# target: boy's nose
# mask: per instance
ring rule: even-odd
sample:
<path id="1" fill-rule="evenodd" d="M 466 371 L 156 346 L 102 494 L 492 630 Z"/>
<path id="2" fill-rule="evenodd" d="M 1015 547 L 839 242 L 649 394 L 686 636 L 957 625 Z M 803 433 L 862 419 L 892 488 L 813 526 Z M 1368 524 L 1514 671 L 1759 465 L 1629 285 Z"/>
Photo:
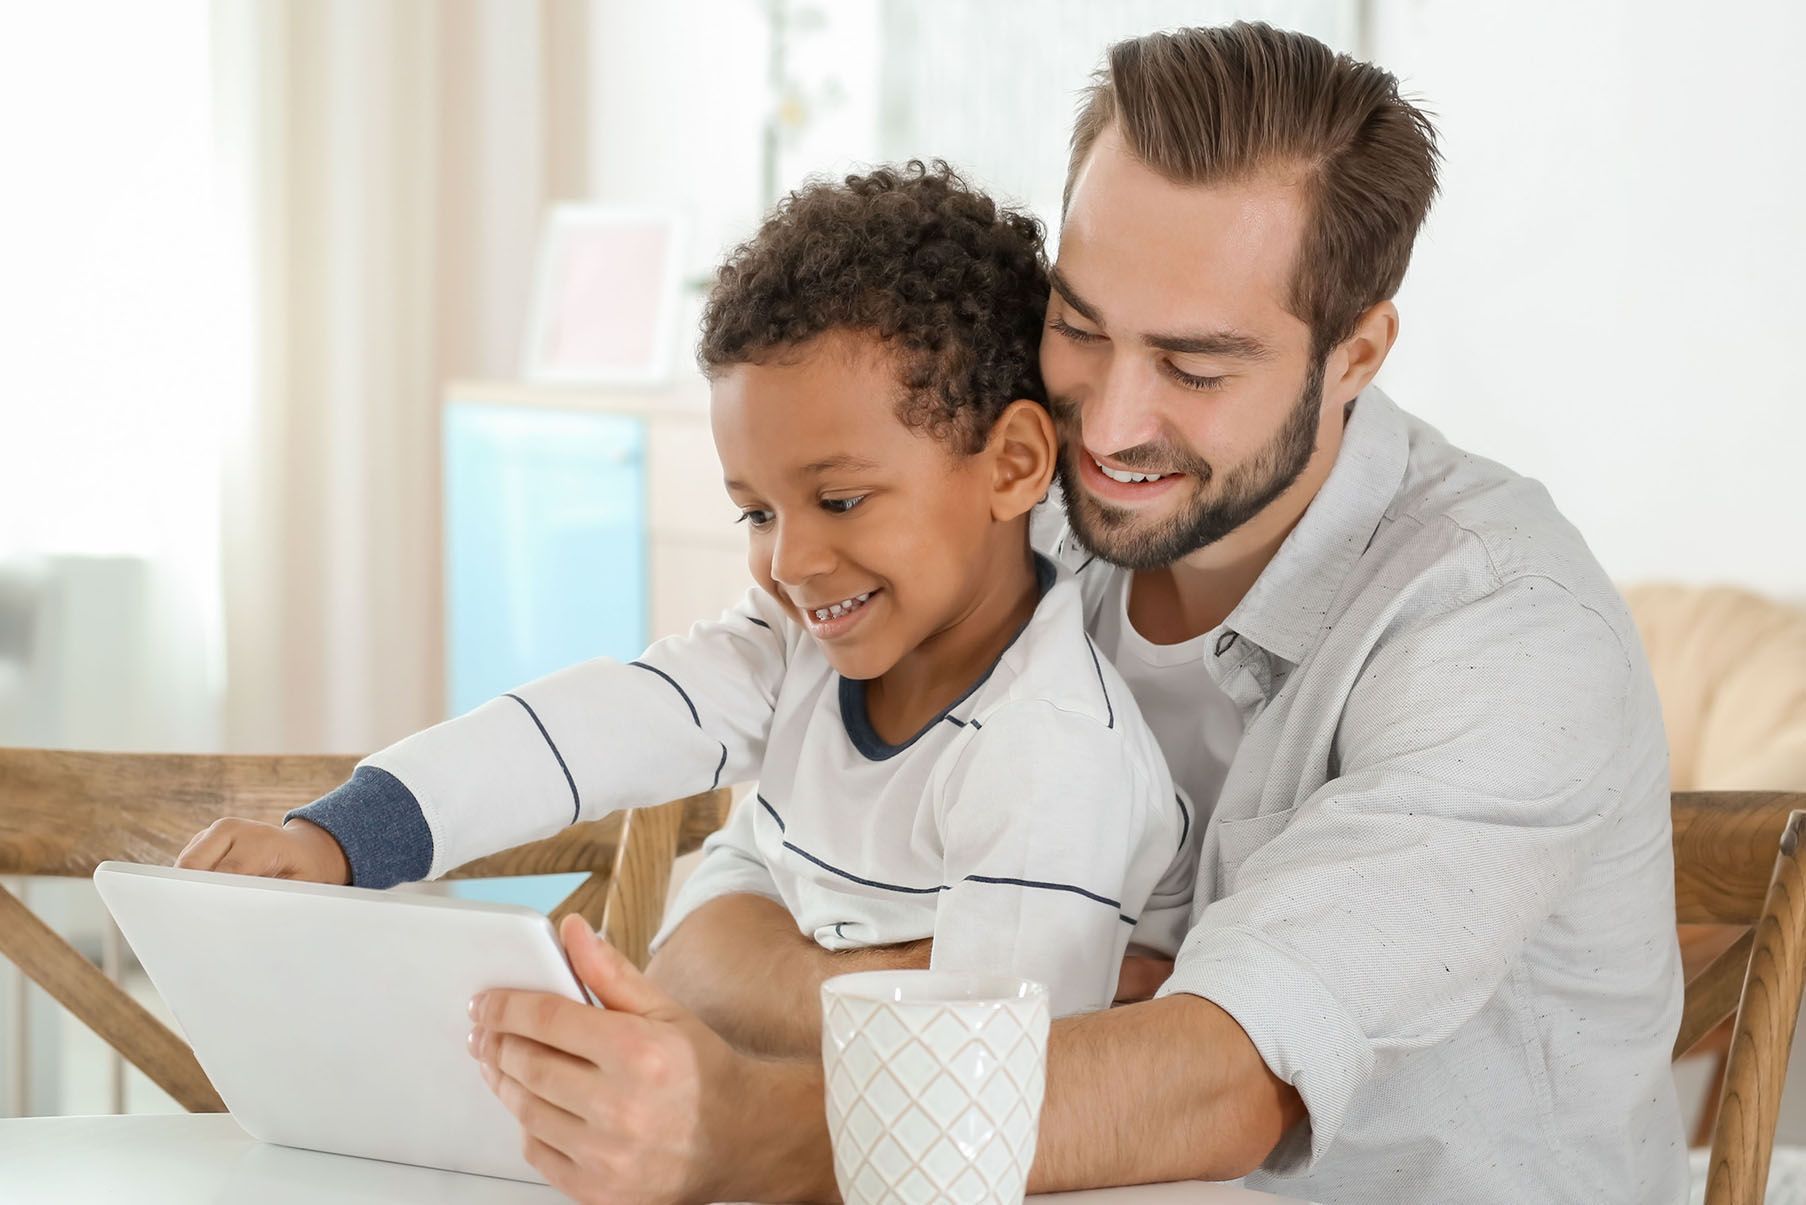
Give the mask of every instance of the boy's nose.
<path id="1" fill-rule="evenodd" d="M 773 541 L 771 552 L 771 575 L 775 581 L 788 586 L 799 586 L 818 576 L 829 572 L 835 567 L 835 558 L 831 545 L 811 532 L 807 523 L 782 524 Z"/>

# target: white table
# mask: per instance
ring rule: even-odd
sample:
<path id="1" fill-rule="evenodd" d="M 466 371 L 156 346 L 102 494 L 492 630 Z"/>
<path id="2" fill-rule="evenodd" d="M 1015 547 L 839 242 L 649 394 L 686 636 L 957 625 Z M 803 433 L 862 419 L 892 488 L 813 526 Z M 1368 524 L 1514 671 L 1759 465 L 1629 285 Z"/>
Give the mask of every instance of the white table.
<path id="1" fill-rule="evenodd" d="M 393 1205 L 425 1203 L 452 1205 L 552 1205 L 566 1199 L 547 1187 L 275 1146 L 253 1141 L 228 1114 L 197 1114 L 0 1120 L 0 1199 L 11 1205 L 295 1205 L 327 1201 L 340 1205 Z M 1226 1185 L 1191 1183 L 1093 1191 L 1036 1198 L 1068 1205 L 1283 1205 L 1285 1199 Z"/>

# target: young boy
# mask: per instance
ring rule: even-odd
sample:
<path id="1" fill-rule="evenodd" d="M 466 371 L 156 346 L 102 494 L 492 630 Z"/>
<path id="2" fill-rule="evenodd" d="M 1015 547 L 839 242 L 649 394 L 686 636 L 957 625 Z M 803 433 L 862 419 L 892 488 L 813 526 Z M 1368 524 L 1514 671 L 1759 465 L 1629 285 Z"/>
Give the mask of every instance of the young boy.
<path id="1" fill-rule="evenodd" d="M 223 820 L 194 840 L 178 864 L 380 886 L 427 877 L 584 819 L 756 778 L 759 789 L 708 844 L 698 880 L 778 898 L 821 947 L 840 950 L 932 939 L 932 967 L 1011 972 L 1048 983 L 1056 1014 L 1107 1007 L 1129 941 L 1171 956 L 1186 922 L 1199 835 L 1128 689 L 1086 637 L 1077 582 L 1029 549 L 1028 516 L 1053 477 L 1057 450 L 1036 361 L 1048 290 L 1037 222 L 994 205 L 946 168 L 914 163 L 795 192 L 723 266 L 705 311 L 699 360 L 711 383 L 711 420 L 729 494 L 742 511 L 756 589 L 719 621 L 654 645 L 636 662 L 591 661 L 551 675 L 367 758 L 346 785 L 274 826 Z M 667 933 L 704 893 L 681 898 Z"/>

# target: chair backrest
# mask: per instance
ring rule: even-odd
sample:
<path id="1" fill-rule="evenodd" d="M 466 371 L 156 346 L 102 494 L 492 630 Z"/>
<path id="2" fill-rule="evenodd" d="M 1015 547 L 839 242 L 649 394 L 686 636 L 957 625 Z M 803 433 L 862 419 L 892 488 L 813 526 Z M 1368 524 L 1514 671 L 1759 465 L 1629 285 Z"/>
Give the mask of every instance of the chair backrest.
<path id="1" fill-rule="evenodd" d="M 217 818 L 236 816 L 279 823 L 285 812 L 319 797 L 348 778 L 358 759 L 350 756 L 150 755 L 0 748 L 0 874 L 86 877 L 105 859 L 170 864 L 192 836 Z M 443 876 L 452 879 L 583 872 L 589 875 L 550 915 L 555 922 L 570 911 L 581 914 L 639 966 L 646 962 L 648 943 L 660 923 L 672 862 L 724 823 L 732 793 L 724 788 L 664 804 L 574 825 L 551 837 L 471 862 Z M 17 897 L 0 886 L 0 952 L 189 1111 L 223 1111 L 223 1105 L 187 1045 L 31 912 Z"/>
<path id="2" fill-rule="evenodd" d="M 1786 1071 L 1806 979 L 1806 810 L 1806 794 L 1781 792 L 1682 792 L 1672 797 L 1677 923 L 1749 926 L 1748 931 L 1687 983 L 1683 1015 L 1674 1050 L 1675 1058 L 1688 1052 L 1728 1016 L 1736 1017 L 1712 1139 L 1705 1202 L 1709 1205 L 1756 1205 L 1763 1200 Z"/>

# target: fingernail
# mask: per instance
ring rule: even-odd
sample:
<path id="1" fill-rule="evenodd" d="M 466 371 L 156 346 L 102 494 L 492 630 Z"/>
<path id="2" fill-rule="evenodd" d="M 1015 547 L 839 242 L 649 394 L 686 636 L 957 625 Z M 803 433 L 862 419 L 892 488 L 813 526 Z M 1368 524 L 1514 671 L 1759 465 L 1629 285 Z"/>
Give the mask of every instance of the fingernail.
<path id="1" fill-rule="evenodd" d="M 483 998 L 483 994 L 478 994 L 470 999 L 468 1006 L 468 1014 L 473 1021 L 480 1020 L 482 1011 Z"/>
<path id="2" fill-rule="evenodd" d="M 481 1058 L 483 1032 L 481 1026 L 472 1028 L 467 1037 L 467 1048 L 470 1055 L 474 1058 Z"/>

